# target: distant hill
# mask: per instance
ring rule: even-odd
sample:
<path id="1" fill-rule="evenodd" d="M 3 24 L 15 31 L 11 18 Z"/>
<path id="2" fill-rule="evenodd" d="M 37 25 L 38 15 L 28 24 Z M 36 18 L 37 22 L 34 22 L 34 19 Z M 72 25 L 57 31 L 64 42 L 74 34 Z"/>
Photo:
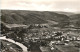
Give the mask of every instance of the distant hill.
<path id="1" fill-rule="evenodd" d="M 31 16 L 31 14 L 27 15 L 29 14 L 25 13 L 24 11 L 25 15 L 21 14 L 21 13 L 23 13 L 22 11 L 20 14 L 20 12 L 18 11 L 4 10 L 0 12 L 2 13 L 1 19 L 3 22 L 11 24 L 34 24 L 38 23 L 39 24 L 46 23 L 48 21 L 44 21 L 44 20 L 39 18 L 36 16 Z"/>
<path id="2" fill-rule="evenodd" d="M 80 14 L 74 14 L 76 15 L 72 15 L 70 16 L 72 24 L 77 27 L 80 27 Z"/>
<path id="3" fill-rule="evenodd" d="M 43 11 L 32 11 L 18 10 L 1 10 L 2 16 L 1 17 L 1 21 L 6 22 L 4 23 L 15 24 L 42 24 L 49 23 L 47 24 L 51 23 L 49 24 L 54 25 L 56 21 L 57 25 L 58 26 L 62 27 L 61 26 L 63 27 L 69 24 L 69 21 L 70 17 L 68 17 L 68 16 L 64 14 L 60 14 L 55 12 Z"/>
<path id="4" fill-rule="evenodd" d="M 77 13 L 68 12 L 56 11 L 54 12 L 60 14 L 66 14 L 64 15 L 70 16 L 75 14 Z"/>

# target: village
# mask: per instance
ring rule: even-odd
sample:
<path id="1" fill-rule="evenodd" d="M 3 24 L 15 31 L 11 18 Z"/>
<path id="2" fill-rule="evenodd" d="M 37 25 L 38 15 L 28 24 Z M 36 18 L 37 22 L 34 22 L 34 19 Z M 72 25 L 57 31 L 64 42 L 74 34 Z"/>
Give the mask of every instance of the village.
<path id="1" fill-rule="evenodd" d="M 25 28 L 19 27 L 13 28 L 9 28 L 9 29 L 4 26 L 6 28 L 4 29 L 2 29 L 3 34 L 2 35 L 2 36 L 6 36 L 7 39 L 11 39 L 15 41 L 15 42 L 19 42 L 26 46 L 28 49 L 27 48 L 28 52 L 38 51 L 36 52 L 56 52 L 54 51 L 58 52 L 76 52 L 74 51 L 79 52 L 80 44 L 80 35 L 76 35 L 78 34 L 74 35 L 74 34 L 76 34 L 71 31 L 65 32 L 67 31 L 53 30 L 52 31 L 47 29 L 49 27 L 46 25 L 40 25 L 42 26 L 35 24 L 37 25 L 30 25 L 27 29 Z M 6 30 L 7 28 L 8 33 L 3 33 L 7 31 Z M 11 47 L 9 46 L 10 47 L 6 47 L 8 49 Z M 71 46 L 71 50 L 69 50 L 67 49 L 70 49 L 69 46 L 70 48 Z M 3 47 L 5 47 L 5 46 L 4 44 Z M 4 52 L 3 49 L 2 51 Z M 14 48 L 13 50 L 15 50 Z M 68 51 L 66 51 L 66 50 L 68 50 Z"/>

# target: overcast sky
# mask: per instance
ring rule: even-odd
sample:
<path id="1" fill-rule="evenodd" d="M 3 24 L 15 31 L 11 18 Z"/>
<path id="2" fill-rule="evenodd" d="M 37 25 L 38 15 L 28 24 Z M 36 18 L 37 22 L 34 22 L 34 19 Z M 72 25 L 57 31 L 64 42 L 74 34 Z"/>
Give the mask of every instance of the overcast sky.
<path id="1" fill-rule="evenodd" d="M 19 10 L 31 10 L 44 11 L 60 11 L 73 12 L 80 12 L 80 0 L 1 0 L 1 9 L 6 9 Z"/>

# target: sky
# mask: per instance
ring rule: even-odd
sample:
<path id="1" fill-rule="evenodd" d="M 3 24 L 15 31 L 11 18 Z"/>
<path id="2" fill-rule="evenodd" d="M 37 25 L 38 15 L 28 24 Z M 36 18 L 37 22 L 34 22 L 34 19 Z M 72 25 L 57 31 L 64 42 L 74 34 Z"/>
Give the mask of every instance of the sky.
<path id="1" fill-rule="evenodd" d="M 0 9 L 4 9 L 17 10 L 29 10 L 42 11 L 59 11 L 72 12 L 80 12 L 80 0 L 0 0 L 1 1 L 1 5 Z"/>

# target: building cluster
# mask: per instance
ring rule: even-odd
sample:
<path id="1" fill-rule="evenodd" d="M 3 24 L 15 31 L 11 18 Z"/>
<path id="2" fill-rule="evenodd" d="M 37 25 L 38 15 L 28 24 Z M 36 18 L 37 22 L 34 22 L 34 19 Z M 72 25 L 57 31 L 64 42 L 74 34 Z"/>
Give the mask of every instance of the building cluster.
<path id="1" fill-rule="evenodd" d="M 51 48 L 51 49 L 55 49 L 51 46 L 58 45 L 68 45 L 69 42 L 74 41 L 80 41 L 80 36 L 76 36 L 76 34 L 74 35 L 70 34 L 72 33 L 61 31 L 56 31 L 47 29 L 48 27 L 44 24 L 39 25 L 41 24 L 34 24 L 36 25 L 31 25 L 27 28 L 23 28 L 19 27 L 13 28 L 8 29 L 8 28 L 4 26 L 3 27 L 2 31 L 1 31 L 3 36 L 7 36 L 5 37 L 8 38 L 12 39 L 17 42 L 19 42 L 25 45 L 29 48 L 29 51 L 31 49 L 29 45 L 32 45 L 33 42 L 34 46 L 36 42 L 36 44 L 39 44 L 35 46 L 38 46 L 40 47 L 43 46 L 47 46 Z M 1 51 L 5 52 L 3 51 L 7 49 L 5 49 Z M 5 29 L 3 28 L 5 27 Z M 15 51 L 14 50 L 14 52 L 15 52 Z"/>

